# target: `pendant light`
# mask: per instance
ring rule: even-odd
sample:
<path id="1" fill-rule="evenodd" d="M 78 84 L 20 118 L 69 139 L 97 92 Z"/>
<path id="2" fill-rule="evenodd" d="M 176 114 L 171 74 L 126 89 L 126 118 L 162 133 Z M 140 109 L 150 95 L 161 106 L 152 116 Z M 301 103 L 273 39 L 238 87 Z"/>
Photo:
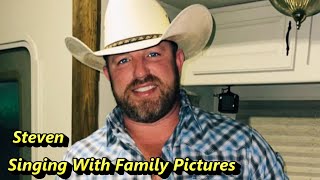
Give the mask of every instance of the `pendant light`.
<path id="1" fill-rule="evenodd" d="M 285 15 L 293 17 L 293 18 L 296 22 L 297 29 L 299 29 L 302 23 L 306 18 L 306 17 L 314 15 L 320 12 L 320 0 L 269 0 L 274 7 L 281 13 Z"/>

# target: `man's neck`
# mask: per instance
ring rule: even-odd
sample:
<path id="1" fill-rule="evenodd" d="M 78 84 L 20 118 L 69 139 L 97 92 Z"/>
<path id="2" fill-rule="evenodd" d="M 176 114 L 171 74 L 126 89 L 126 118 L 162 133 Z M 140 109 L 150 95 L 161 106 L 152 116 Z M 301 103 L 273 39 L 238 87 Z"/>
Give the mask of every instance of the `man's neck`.
<path id="1" fill-rule="evenodd" d="M 124 115 L 124 120 L 125 126 L 130 135 L 135 142 L 137 146 L 144 156 L 147 161 L 152 157 L 157 157 L 161 156 L 162 148 L 167 140 L 169 139 L 173 132 L 179 121 L 179 113 L 180 107 L 179 103 L 176 103 L 170 112 L 162 118 L 157 121 L 153 123 L 143 123 L 137 122 L 125 116 Z"/>

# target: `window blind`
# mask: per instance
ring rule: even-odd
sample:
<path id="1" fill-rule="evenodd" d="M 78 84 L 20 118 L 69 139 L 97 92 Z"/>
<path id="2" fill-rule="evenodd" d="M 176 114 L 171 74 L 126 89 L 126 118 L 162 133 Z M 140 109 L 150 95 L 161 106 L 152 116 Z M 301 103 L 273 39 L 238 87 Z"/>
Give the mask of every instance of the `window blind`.
<path id="1" fill-rule="evenodd" d="M 275 151 L 281 154 L 285 162 L 285 169 L 290 179 L 295 180 L 315 180 L 320 179 L 320 101 L 241 101 L 239 112 L 237 115 L 236 119 L 245 123 L 251 126 L 255 129 L 265 138 Z"/>

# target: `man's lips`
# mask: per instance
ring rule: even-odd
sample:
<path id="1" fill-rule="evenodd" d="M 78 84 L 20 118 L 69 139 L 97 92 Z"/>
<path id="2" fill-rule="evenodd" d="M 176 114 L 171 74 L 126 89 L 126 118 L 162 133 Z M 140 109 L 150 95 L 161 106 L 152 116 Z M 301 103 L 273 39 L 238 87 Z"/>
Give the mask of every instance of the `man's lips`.
<path id="1" fill-rule="evenodd" d="M 157 86 L 151 85 L 143 87 L 135 89 L 133 90 L 136 92 L 145 92 L 150 90 L 156 87 Z"/>
<path id="2" fill-rule="evenodd" d="M 156 85 L 152 83 L 147 83 L 149 84 L 142 84 L 137 86 L 132 89 L 132 91 L 140 93 L 146 92 L 151 90 L 157 87 Z"/>

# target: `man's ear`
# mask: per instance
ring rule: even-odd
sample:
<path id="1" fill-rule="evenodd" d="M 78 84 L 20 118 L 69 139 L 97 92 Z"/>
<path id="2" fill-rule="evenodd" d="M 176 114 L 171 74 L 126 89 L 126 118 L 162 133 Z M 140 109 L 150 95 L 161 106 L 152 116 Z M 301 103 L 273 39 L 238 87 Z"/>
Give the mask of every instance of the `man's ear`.
<path id="1" fill-rule="evenodd" d="M 176 53 L 176 64 L 178 68 L 180 76 L 181 76 L 183 64 L 185 59 L 184 53 L 182 49 L 178 49 Z"/>
<path id="2" fill-rule="evenodd" d="M 108 67 L 104 66 L 103 69 L 104 74 L 109 81 L 110 81 L 110 75 L 108 69 Z"/>

